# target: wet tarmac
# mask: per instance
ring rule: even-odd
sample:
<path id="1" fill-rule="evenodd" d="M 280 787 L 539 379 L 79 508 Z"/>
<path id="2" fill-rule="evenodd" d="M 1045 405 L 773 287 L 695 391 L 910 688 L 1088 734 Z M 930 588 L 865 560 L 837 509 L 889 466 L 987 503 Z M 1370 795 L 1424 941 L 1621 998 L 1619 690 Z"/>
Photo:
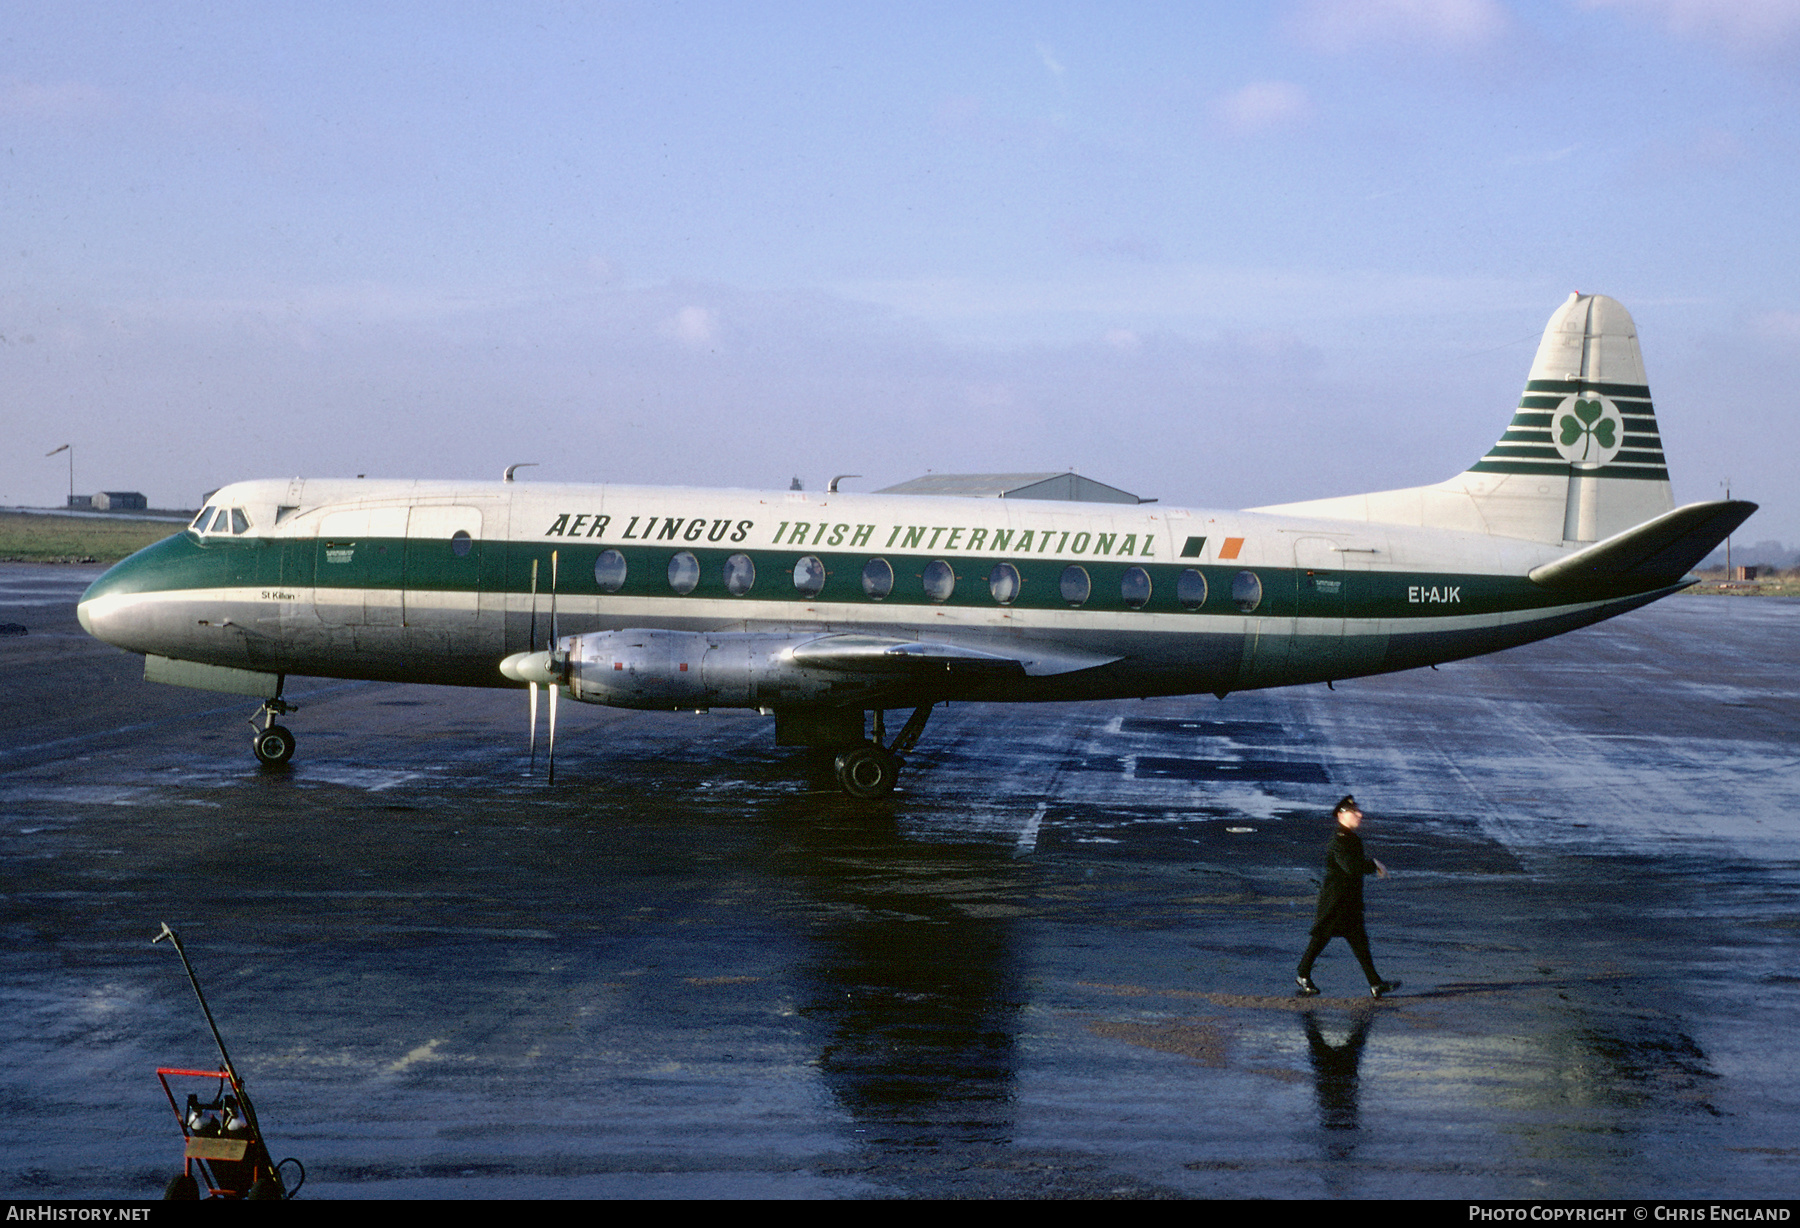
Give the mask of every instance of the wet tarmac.
<path id="1" fill-rule="evenodd" d="M 96 568 L 0 566 L 0 619 L 31 630 L 0 639 L 0 1197 L 154 1197 L 179 1165 L 179 1135 L 153 1069 L 215 1060 L 175 954 L 148 942 L 164 919 L 181 931 L 277 1155 L 300 1156 L 310 1175 L 302 1197 L 1791 1197 L 1800 1185 L 1800 747 L 1800 601 L 1681 597 L 1556 641 L 1431 671 L 1278 692 L 1146 702 L 940 709 L 892 801 L 854 803 L 829 788 L 755 716 L 638 714 L 564 704 L 556 787 L 527 776 L 522 695 L 295 680 L 299 756 L 289 769 L 259 769 L 248 752 L 251 700 L 142 683 L 140 661 L 81 636 L 71 604 Z M 1365 842 L 1394 872 L 1368 889 L 1375 956 L 1401 994 L 1371 1003 L 1341 942 L 1315 970 L 1324 998 L 1291 997 L 1335 798 L 1352 790 L 1369 813 Z"/>

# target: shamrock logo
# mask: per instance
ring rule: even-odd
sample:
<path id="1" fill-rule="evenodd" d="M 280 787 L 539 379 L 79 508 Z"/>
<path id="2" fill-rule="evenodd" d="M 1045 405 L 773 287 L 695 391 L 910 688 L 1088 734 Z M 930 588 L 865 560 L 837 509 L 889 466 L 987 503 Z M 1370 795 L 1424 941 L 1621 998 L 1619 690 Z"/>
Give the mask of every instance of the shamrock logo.
<path id="1" fill-rule="evenodd" d="M 1589 394 L 1585 396 L 1573 395 L 1565 398 L 1554 413 L 1554 442 L 1560 455 L 1572 463 L 1588 467 L 1598 467 L 1612 461 L 1622 446 L 1624 426 L 1622 416 L 1610 399 L 1600 394 Z"/>

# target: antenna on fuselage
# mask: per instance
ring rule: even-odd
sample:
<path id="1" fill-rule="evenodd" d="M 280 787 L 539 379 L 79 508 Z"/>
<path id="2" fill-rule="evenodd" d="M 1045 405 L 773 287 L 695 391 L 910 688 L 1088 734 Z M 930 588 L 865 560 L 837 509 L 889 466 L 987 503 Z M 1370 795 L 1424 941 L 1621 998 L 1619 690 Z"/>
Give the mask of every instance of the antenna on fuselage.
<path id="1" fill-rule="evenodd" d="M 859 474 L 843 474 L 832 477 L 828 485 L 828 493 L 838 493 L 838 486 L 839 482 L 847 478 L 859 478 L 863 476 Z"/>
<path id="2" fill-rule="evenodd" d="M 521 462 L 507 466 L 503 473 L 503 482 L 514 482 L 516 470 L 523 467 L 536 467 L 540 464 L 536 462 Z"/>

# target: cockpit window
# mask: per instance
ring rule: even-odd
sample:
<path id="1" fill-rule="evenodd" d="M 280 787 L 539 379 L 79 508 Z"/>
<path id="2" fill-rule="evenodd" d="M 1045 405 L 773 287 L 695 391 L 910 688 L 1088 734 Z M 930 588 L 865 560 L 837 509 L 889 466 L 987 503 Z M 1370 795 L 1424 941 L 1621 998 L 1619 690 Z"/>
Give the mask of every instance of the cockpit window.
<path id="1" fill-rule="evenodd" d="M 249 522 L 243 508 L 232 508 L 230 514 L 231 532 L 235 534 L 242 534 L 248 531 Z"/>
<path id="2" fill-rule="evenodd" d="M 216 510 L 213 506 L 207 505 L 201 509 L 189 526 L 194 532 L 204 532 Z"/>
<path id="3" fill-rule="evenodd" d="M 219 509 L 214 516 L 210 525 L 205 531 L 213 533 L 222 533 L 228 531 L 229 513 L 228 509 Z"/>

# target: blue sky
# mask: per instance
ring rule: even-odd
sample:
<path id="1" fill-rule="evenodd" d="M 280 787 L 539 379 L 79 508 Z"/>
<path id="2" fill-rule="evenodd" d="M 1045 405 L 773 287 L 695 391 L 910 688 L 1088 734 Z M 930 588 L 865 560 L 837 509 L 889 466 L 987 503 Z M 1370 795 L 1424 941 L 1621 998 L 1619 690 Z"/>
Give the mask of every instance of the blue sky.
<path id="1" fill-rule="evenodd" d="M 1800 541 L 1799 398 L 1800 0 L 1360 0 L 1260 6 L 9 4 L 0 43 L 0 504 L 51 504 L 67 492 L 60 443 L 75 443 L 77 490 L 134 488 L 181 507 L 223 482 L 252 476 L 495 477 L 509 461 L 540 461 L 531 479 L 771 486 L 861 472 L 864 489 L 935 471 L 1067 469 L 1171 502 L 1230 507 L 1441 480 L 1484 453 L 1510 416 L 1544 320 L 1572 289 L 1613 294 L 1636 316 L 1680 501 L 1714 497 L 1722 480 L 1765 506 L 1744 536 Z"/>

